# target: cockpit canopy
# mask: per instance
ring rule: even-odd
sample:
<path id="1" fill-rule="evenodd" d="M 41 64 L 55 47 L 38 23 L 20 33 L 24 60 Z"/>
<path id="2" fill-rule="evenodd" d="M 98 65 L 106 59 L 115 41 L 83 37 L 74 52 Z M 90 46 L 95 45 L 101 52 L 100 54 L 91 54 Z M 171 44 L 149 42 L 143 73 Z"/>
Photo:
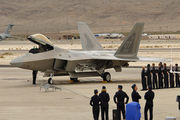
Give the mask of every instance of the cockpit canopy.
<path id="1" fill-rule="evenodd" d="M 39 50 L 40 52 L 44 52 L 49 51 L 54 49 L 54 47 L 52 43 L 47 37 L 43 35 L 38 33 L 39 34 L 34 34 L 27 37 L 27 39 L 34 43 L 39 45 Z"/>

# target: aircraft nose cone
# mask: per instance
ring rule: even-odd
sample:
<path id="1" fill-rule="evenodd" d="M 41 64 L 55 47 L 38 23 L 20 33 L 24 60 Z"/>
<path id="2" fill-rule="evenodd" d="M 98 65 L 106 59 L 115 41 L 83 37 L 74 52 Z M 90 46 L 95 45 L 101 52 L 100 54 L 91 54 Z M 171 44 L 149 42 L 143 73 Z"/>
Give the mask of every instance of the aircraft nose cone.
<path id="1" fill-rule="evenodd" d="M 21 67 L 24 62 L 24 60 L 22 56 L 18 57 L 14 59 L 10 62 L 10 64 L 16 67 Z"/>

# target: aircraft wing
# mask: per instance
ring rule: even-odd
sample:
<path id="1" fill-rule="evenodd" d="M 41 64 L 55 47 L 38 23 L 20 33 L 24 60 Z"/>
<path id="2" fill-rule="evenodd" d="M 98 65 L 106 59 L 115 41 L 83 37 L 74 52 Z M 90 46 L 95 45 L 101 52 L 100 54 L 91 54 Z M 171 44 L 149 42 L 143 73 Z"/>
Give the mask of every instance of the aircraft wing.
<path id="1" fill-rule="evenodd" d="M 7 37 L 12 38 L 23 38 L 21 37 L 11 36 L 7 36 Z"/>
<path id="2" fill-rule="evenodd" d="M 92 59 L 101 60 L 113 60 L 124 61 L 133 62 L 137 61 L 148 62 L 170 62 L 170 60 L 165 58 L 161 58 L 151 57 L 142 57 L 138 56 L 137 58 L 118 58 L 114 56 L 92 56 L 91 60 Z"/>

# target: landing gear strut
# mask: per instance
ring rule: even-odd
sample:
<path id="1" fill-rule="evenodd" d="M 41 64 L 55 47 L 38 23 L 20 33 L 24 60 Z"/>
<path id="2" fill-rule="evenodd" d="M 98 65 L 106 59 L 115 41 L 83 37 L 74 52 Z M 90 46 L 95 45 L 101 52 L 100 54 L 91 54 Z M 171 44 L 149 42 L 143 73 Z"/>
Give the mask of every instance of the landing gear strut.
<path id="1" fill-rule="evenodd" d="M 51 72 L 50 77 L 48 80 L 48 84 L 51 84 L 51 86 L 54 82 L 52 78 L 53 78 L 54 74 L 52 73 Z"/>
<path id="2" fill-rule="evenodd" d="M 103 80 L 109 82 L 111 81 L 111 76 L 109 72 L 105 72 L 102 76 Z"/>

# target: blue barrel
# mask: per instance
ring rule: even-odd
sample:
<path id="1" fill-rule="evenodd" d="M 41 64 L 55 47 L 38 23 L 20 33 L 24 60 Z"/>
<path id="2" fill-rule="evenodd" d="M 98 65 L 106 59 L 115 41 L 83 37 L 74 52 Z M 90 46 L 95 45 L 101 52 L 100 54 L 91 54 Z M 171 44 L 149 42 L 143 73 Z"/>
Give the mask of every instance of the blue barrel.
<path id="1" fill-rule="evenodd" d="M 126 105 L 126 120 L 140 120 L 141 116 L 140 110 L 141 108 L 139 103 L 135 102 L 132 102 Z"/>

